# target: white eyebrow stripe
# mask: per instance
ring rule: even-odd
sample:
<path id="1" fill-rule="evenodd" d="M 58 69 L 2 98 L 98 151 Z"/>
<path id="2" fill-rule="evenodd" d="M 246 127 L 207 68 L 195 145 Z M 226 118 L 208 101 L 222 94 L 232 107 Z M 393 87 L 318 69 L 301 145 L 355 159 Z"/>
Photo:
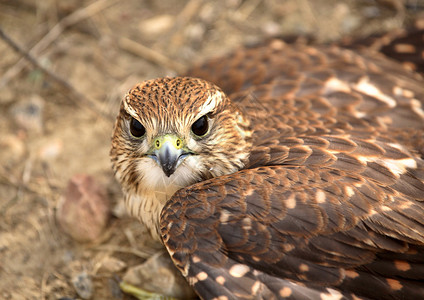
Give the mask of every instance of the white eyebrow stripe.
<path id="1" fill-rule="evenodd" d="M 123 102 L 125 111 L 133 117 L 133 118 L 138 119 L 138 115 L 135 110 L 135 109 L 130 106 L 128 102 L 129 102 L 129 97 L 128 93 L 125 97 Z"/>
<path id="2" fill-rule="evenodd" d="M 210 112 L 215 108 L 217 104 L 218 98 L 221 98 L 222 100 L 223 96 L 222 93 L 220 91 L 216 91 L 216 92 L 208 96 L 207 100 L 205 102 L 201 107 L 200 109 L 199 116 L 201 116 L 205 115 Z"/>

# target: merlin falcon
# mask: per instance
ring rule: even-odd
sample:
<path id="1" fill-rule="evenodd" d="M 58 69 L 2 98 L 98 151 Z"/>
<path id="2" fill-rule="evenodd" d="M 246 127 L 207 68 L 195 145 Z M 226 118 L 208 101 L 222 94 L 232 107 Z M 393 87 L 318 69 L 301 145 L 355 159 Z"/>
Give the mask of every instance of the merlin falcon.
<path id="1" fill-rule="evenodd" d="M 123 99 L 113 134 L 111 155 L 114 171 L 123 188 L 128 210 L 149 228 L 153 238 L 162 241 L 175 265 L 202 299 L 424 299 L 424 81 L 420 75 L 376 52 L 355 50 L 332 46 L 315 46 L 273 40 L 263 44 L 242 49 L 194 68 L 184 77 L 168 77 L 140 82 Z"/>

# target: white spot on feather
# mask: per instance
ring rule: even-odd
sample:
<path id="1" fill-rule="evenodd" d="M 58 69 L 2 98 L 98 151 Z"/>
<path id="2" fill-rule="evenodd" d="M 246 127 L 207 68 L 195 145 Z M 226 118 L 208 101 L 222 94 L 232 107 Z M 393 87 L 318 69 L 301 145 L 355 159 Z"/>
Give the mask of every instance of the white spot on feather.
<path id="1" fill-rule="evenodd" d="M 288 287 L 285 287 L 279 290 L 279 295 L 284 298 L 286 298 L 290 296 L 291 296 L 292 292 L 292 289 Z"/>
<path id="2" fill-rule="evenodd" d="M 383 102 L 385 102 L 388 106 L 392 108 L 396 106 L 396 102 L 394 99 L 383 93 L 374 85 L 369 82 L 369 78 L 367 77 L 363 77 L 354 87 L 356 90 L 361 92 L 365 94 L 376 98 Z"/>
<path id="3" fill-rule="evenodd" d="M 301 272 L 308 272 L 309 270 L 309 266 L 305 264 L 301 263 L 303 264 L 300 264 L 299 269 Z"/>
<path id="4" fill-rule="evenodd" d="M 215 280 L 217 280 L 215 281 L 221 285 L 224 285 L 226 281 L 226 279 L 222 276 L 217 276 Z"/>
<path id="5" fill-rule="evenodd" d="M 360 161 L 363 165 L 365 165 L 369 162 L 374 162 L 377 158 L 378 157 L 368 156 L 357 156 L 356 159 Z"/>
<path id="6" fill-rule="evenodd" d="M 241 264 L 237 264 L 233 266 L 232 266 L 229 271 L 229 274 L 234 277 L 238 278 L 243 277 L 248 271 L 249 273 L 250 268 L 248 266 Z"/>
<path id="7" fill-rule="evenodd" d="M 367 114 L 365 112 L 355 111 L 353 113 L 356 118 L 362 118 L 366 116 Z"/>
<path id="8" fill-rule="evenodd" d="M 328 293 L 322 293 L 320 294 L 320 298 L 323 300 L 339 300 L 343 298 L 343 296 L 340 292 L 333 289 L 327 288 Z"/>
<path id="9" fill-rule="evenodd" d="M 388 143 L 389 146 L 398 150 L 402 151 L 403 152 L 407 150 L 402 146 L 402 145 L 394 143 Z"/>
<path id="10" fill-rule="evenodd" d="M 398 86 L 394 86 L 396 87 L 393 87 L 393 93 L 397 96 L 403 96 L 409 98 L 413 98 L 415 96 L 414 92 L 410 91 L 411 90 L 404 89 Z"/>
<path id="11" fill-rule="evenodd" d="M 289 198 L 285 199 L 284 201 L 287 207 L 287 208 L 292 209 L 294 209 L 295 208 L 297 203 L 296 202 L 295 196 L 292 192 L 292 194 L 290 194 Z"/>
<path id="12" fill-rule="evenodd" d="M 394 175 L 399 176 L 407 172 L 406 168 L 416 169 L 417 167 L 417 162 L 412 158 L 408 158 L 404 159 L 397 160 L 389 159 L 382 159 L 377 162 L 390 170 Z"/>
<path id="13" fill-rule="evenodd" d="M 225 224 L 229 219 L 231 215 L 227 210 L 222 210 L 220 214 L 220 223 Z"/>
<path id="14" fill-rule="evenodd" d="M 207 273 L 205 272 L 201 272 L 197 274 L 196 277 L 199 281 L 203 281 L 207 279 L 208 277 Z"/>
<path id="15" fill-rule="evenodd" d="M 398 177 L 403 174 L 407 172 L 406 168 L 415 169 L 417 168 L 417 162 L 413 158 L 397 159 L 392 159 L 375 157 L 363 156 L 358 156 L 357 159 L 364 164 L 371 162 L 375 162 L 385 167 L 389 170 L 396 176 Z M 391 143 L 390 146 L 397 149 L 401 151 L 406 151 L 401 145 Z"/>
<path id="16" fill-rule="evenodd" d="M 254 281 L 256 282 L 252 285 L 251 289 L 251 293 L 254 295 L 256 295 L 258 291 L 261 286 L 261 282 L 259 281 Z"/>
<path id="17" fill-rule="evenodd" d="M 316 198 L 317 203 L 325 203 L 326 201 L 326 196 L 325 192 L 324 192 L 321 190 L 317 190 L 315 196 L 315 200 Z"/>
<path id="18" fill-rule="evenodd" d="M 424 119 L 424 111 L 423 111 L 421 102 L 416 99 L 412 99 L 411 101 L 412 109 L 414 112 L 422 118 Z"/>
<path id="19" fill-rule="evenodd" d="M 247 217 L 242 220 L 242 225 L 243 223 L 242 228 L 245 230 L 250 230 L 252 227 L 252 222 L 250 218 Z"/>
<path id="20" fill-rule="evenodd" d="M 393 89 L 393 93 L 397 96 L 401 96 L 403 94 L 403 90 L 402 88 L 398 86 L 394 86 Z"/>
<path id="21" fill-rule="evenodd" d="M 324 93 L 327 94 L 334 92 L 349 92 L 352 90 L 351 89 L 347 83 L 336 78 L 332 78 L 328 80 L 327 80 L 324 86 Z"/>
<path id="22" fill-rule="evenodd" d="M 352 197 L 355 193 L 352 187 L 348 186 L 346 186 L 345 189 L 345 193 L 348 197 Z"/>

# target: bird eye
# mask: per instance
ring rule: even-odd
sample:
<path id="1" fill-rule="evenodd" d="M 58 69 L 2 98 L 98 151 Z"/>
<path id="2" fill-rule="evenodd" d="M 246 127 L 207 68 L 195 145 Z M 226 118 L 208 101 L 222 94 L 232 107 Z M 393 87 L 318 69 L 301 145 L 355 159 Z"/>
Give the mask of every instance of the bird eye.
<path id="1" fill-rule="evenodd" d="M 201 137 L 202 136 L 206 134 L 208 130 L 208 123 L 207 116 L 205 115 L 195 121 L 191 127 L 192 132 L 197 136 Z"/>
<path id="2" fill-rule="evenodd" d="M 145 128 L 144 127 L 139 121 L 134 118 L 131 118 L 130 125 L 130 131 L 133 137 L 139 138 L 143 136 L 146 132 Z"/>

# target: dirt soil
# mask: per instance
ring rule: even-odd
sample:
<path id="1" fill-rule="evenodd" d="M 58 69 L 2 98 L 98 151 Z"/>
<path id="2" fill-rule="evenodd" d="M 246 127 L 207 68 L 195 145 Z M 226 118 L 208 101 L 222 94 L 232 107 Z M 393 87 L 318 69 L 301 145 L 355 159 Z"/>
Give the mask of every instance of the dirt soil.
<path id="1" fill-rule="evenodd" d="M 3 37 L 0 42 L 0 299 L 127 299 L 131 298 L 119 291 L 118 282 L 127 269 L 142 262 L 159 249 L 152 241 L 141 224 L 127 216 L 122 206 L 122 194 L 111 170 L 108 155 L 112 128 L 121 98 L 135 83 L 147 79 L 180 73 L 194 63 L 228 52 L 241 45 L 257 42 L 272 36 L 302 35 L 309 34 L 321 42 L 335 41 L 348 35 L 364 36 L 404 26 L 421 7 L 418 0 L 285 0 L 234 0 L 226 1 L 176 0 L 164 1 L 142 0 L 67 0 L 0 0 L 0 29 L 32 57 L 38 66 L 31 64 L 12 48 Z M 112 215 L 103 231 L 94 241 L 82 243 L 70 238 L 58 225 L 56 213 L 68 183 L 77 174 L 88 174 L 104 188 Z M 87 295 L 75 281 L 86 283 Z"/>

